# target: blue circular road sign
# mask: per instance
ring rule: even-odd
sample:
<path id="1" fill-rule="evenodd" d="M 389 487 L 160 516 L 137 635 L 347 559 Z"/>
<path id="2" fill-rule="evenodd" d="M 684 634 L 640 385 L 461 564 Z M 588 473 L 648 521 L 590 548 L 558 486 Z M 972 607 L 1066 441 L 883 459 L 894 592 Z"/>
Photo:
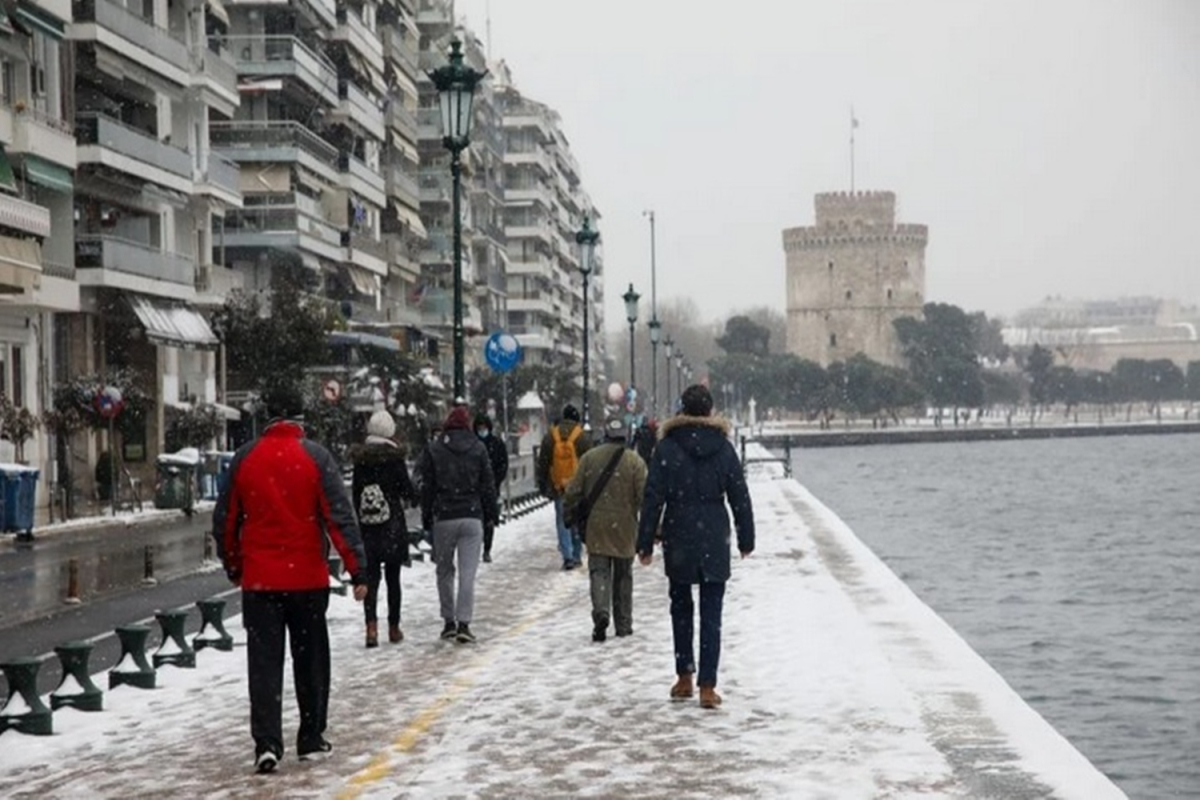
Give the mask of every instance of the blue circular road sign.
<path id="1" fill-rule="evenodd" d="M 519 342 L 510 334 L 502 331 L 493 334 L 489 337 L 485 345 L 485 358 L 488 365 L 496 372 L 504 373 L 512 370 L 521 360 L 522 352 Z"/>

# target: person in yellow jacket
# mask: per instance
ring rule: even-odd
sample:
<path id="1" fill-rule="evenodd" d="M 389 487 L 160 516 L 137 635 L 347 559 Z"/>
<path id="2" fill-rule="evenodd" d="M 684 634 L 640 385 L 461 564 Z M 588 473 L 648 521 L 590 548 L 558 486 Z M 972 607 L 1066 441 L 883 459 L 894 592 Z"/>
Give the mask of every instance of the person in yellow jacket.
<path id="1" fill-rule="evenodd" d="M 580 460 L 577 471 L 567 487 L 564 499 L 564 515 L 575 520 L 587 546 L 593 622 L 593 642 L 605 642 L 611 615 L 617 637 L 629 636 L 633 631 L 632 596 L 632 569 L 636 548 L 639 512 L 642 505 L 648 470 L 642 458 L 625 444 L 630 434 L 624 419 L 614 415 L 605 422 L 603 443 L 587 452 Z"/>
<path id="2" fill-rule="evenodd" d="M 591 446 L 590 436 L 581 423 L 579 411 L 571 403 L 563 407 L 562 418 L 554 424 L 541 443 L 536 463 L 535 478 L 540 493 L 554 502 L 558 540 L 564 571 L 575 569 L 582 565 L 582 542 L 575 530 L 564 522 L 562 498 L 567 485 L 575 473 L 580 458 Z"/>

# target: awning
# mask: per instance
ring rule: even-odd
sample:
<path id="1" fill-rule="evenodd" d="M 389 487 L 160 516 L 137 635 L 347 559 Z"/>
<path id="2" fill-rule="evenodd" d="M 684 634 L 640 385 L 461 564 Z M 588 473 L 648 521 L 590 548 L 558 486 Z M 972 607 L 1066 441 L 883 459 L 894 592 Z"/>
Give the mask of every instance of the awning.
<path id="1" fill-rule="evenodd" d="M 396 147 L 402 154 L 405 159 L 409 161 L 414 165 L 420 165 L 420 156 L 418 150 L 409 143 L 401 139 L 394 139 Z"/>
<path id="2" fill-rule="evenodd" d="M 238 91 L 242 93 L 257 93 L 271 91 L 282 91 L 283 87 L 283 79 L 262 79 L 260 80 L 244 80 L 238 83 Z"/>
<path id="3" fill-rule="evenodd" d="M 15 181 L 11 163 L 1 144 L 0 144 L 0 188 L 15 191 Z"/>
<path id="4" fill-rule="evenodd" d="M 0 294 L 21 294 L 40 285 L 41 264 L 42 262 L 40 246 L 36 241 L 5 236 L 0 236 Z"/>
<path id="5" fill-rule="evenodd" d="M 368 271 L 359 267 L 351 265 L 345 266 L 349 278 L 356 291 L 361 294 L 373 296 L 378 293 L 378 287 L 374 275 Z"/>
<path id="6" fill-rule="evenodd" d="M 422 238 L 427 238 L 427 232 L 421 221 L 419 214 L 405 206 L 396 203 L 395 207 L 399 221 L 406 225 L 416 234 Z"/>
<path id="7" fill-rule="evenodd" d="M 331 346 L 372 346 L 393 351 L 400 351 L 400 344 L 393 338 L 360 332 L 352 331 L 331 331 L 328 335 L 328 341 Z"/>
<path id="8" fill-rule="evenodd" d="M 209 13 L 228 28 L 230 25 L 230 19 L 226 10 L 221 0 L 207 0 L 206 5 Z"/>
<path id="9" fill-rule="evenodd" d="M 264 165 L 260 168 L 240 168 L 238 174 L 239 190 L 244 193 L 281 192 L 288 192 L 292 189 L 291 168 L 286 164 L 277 163 Z"/>
<path id="10" fill-rule="evenodd" d="M 125 295 L 132 309 L 145 329 L 147 338 L 165 345 L 183 348 L 212 349 L 220 343 L 202 314 L 185 306 L 172 304 L 139 295 Z"/>
<path id="11" fill-rule="evenodd" d="M 222 419 L 235 421 L 241 418 L 242 412 L 236 408 L 216 402 L 210 403 L 201 403 L 201 405 L 211 405 Z M 168 405 L 182 411 L 192 411 L 193 405 L 188 402 L 179 401 L 170 403 Z"/>
<path id="12" fill-rule="evenodd" d="M 16 11 L 17 17 L 26 24 L 39 30 L 46 35 L 57 40 L 62 40 L 64 36 L 64 23 L 47 13 L 35 7 L 20 5 Z"/>
<path id="13" fill-rule="evenodd" d="M 316 256 L 307 252 L 301 251 L 300 256 L 301 262 L 304 267 L 315 272 L 320 273 L 322 270 L 321 260 Z"/>
<path id="14" fill-rule="evenodd" d="M 74 188 L 73 178 L 69 169 L 28 154 L 25 157 L 25 169 L 28 180 L 41 186 L 56 191 L 66 193 L 73 192 Z"/>

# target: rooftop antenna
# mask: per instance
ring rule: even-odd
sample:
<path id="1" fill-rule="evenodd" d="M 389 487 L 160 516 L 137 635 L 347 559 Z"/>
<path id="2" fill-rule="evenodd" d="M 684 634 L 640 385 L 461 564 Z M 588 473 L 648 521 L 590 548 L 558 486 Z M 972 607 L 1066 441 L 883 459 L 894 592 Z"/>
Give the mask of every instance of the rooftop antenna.
<path id="1" fill-rule="evenodd" d="M 850 191 L 853 195 L 855 188 L 855 132 L 859 125 L 858 121 L 855 114 L 853 104 L 850 110 Z"/>

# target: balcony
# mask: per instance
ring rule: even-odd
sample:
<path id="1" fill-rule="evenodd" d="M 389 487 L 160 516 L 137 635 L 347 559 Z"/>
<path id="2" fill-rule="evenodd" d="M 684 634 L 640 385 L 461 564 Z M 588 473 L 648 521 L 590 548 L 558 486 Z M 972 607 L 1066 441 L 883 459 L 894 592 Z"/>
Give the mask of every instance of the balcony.
<path id="1" fill-rule="evenodd" d="M 553 170 L 549 159 L 543 150 L 535 150 L 527 152 L 519 152 L 509 151 L 504 153 L 503 159 L 506 166 L 534 166 L 540 168 L 543 173 L 547 175 L 553 174 Z"/>
<path id="2" fill-rule="evenodd" d="M 191 65 L 187 43 L 164 28 L 110 0 L 76 0 L 73 4 L 73 22 L 70 38 L 76 41 L 92 41 L 120 53 L 135 62 L 150 68 L 182 86 L 190 84 Z"/>
<path id="3" fill-rule="evenodd" d="M 452 199 L 452 184 L 449 176 L 444 169 L 421 169 L 419 176 L 419 198 L 421 203 L 450 203 Z"/>
<path id="4" fill-rule="evenodd" d="M 332 37 L 334 41 L 345 42 L 362 56 L 375 71 L 384 72 L 383 46 L 378 36 L 368 28 L 358 15 L 344 5 L 337 10 L 337 27 Z"/>
<path id="5" fill-rule="evenodd" d="M 129 126 L 109 117 L 92 112 L 77 114 L 76 132 L 78 145 L 77 155 L 79 164 L 96 163 L 180 192 L 192 193 L 193 159 L 189 153 L 160 141 L 153 135 Z"/>
<path id="6" fill-rule="evenodd" d="M 237 163 L 221 155 L 214 151 L 210 151 L 207 160 L 207 169 L 198 181 L 197 192 L 219 198 L 232 205 L 241 205 L 240 174 L 240 169 Z"/>
<path id="7" fill-rule="evenodd" d="M 389 197 L 397 198 L 411 207 L 418 208 L 421 201 L 421 193 L 416 179 L 409 175 L 400 166 L 392 165 L 386 168 L 386 191 Z"/>
<path id="8" fill-rule="evenodd" d="M 207 90 L 214 96 L 223 102 L 225 112 L 231 114 L 233 110 L 240 102 L 237 86 L 238 82 L 237 68 L 232 54 L 226 45 L 224 39 L 210 36 L 208 46 L 200 51 L 200 62 L 192 74 L 192 86 L 198 88 Z"/>
<path id="9" fill-rule="evenodd" d="M 525 239 L 536 239 L 540 240 L 547 245 L 554 246 L 550 229 L 542 225 L 526 225 L 506 225 L 505 230 L 505 237 L 509 244 L 513 244 L 514 240 Z"/>
<path id="10" fill-rule="evenodd" d="M 393 26 L 382 27 L 382 40 L 386 54 L 393 61 L 399 64 L 402 70 L 411 78 L 416 79 L 419 67 L 419 57 L 417 44 L 413 37 L 403 35 L 399 29 Z"/>
<path id="11" fill-rule="evenodd" d="M 80 234 L 75 239 L 75 257 L 77 270 L 83 272 L 88 270 L 101 269 L 194 288 L 196 276 L 195 260 L 187 256 L 164 251 L 148 243 L 138 242 L 107 235 L 91 234 Z"/>
<path id="12" fill-rule="evenodd" d="M 18 112 L 13 110 L 13 144 L 11 151 L 15 153 L 27 153 L 71 170 L 77 167 L 77 150 L 73 127 L 69 121 L 53 118 L 35 107 L 29 106 Z"/>
<path id="13" fill-rule="evenodd" d="M 274 202 L 250 205 L 226 213 L 224 231 L 217 239 L 218 246 L 223 242 L 226 248 L 280 248 L 289 249 L 302 248 L 335 262 L 344 261 L 346 254 L 341 232 L 314 214 L 320 210 L 316 207 L 308 207 L 303 196 L 291 194 L 270 196 Z"/>
<path id="14" fill-rule="evenodd" d="M 416 115 L 399 101 L 392 101 L 388 106 L 386 119 L 387 125 L 409 140 L 417 140 L 419 127 Z"/>
<path id="15" fill-rule="evenodd" d="M 547 209 L 553 208 L 553 199 L 551 193 L 544 185 L 539 184 L 535 186 L 522 188 L 506 188 L 503 195 L 505 202 L 513 203 L 534 202 L 542 204 Z"/>
<path id="16" fill-rule="evenodd" d="M 19 198 L 6 195 L 0 195 L 0 223 L 6 227 L 43 238 L 50 235 L 50 214 L 49 209 L 37 204 Z"/>
<path id="17" fill-rule="evenodd" d="M 218 264 L 207 264 L 198 267 L 195 288 L 198 295 L 216 305 L 223 303 L 225 298 L 235 291 L 242 290 L 244 282 L 244 276 L 238 271 L 224 267 Z"/>
<path id="18" fill-rule="evenodd" d="M 296 37 L 284 36 L 234 36 L 227 39 L 236 61 L 238 73 L 243 76 L 254 78 L 295 78 L 310 91 L 333 107 L 339 103 L 337 69 L 330 60 L 313 50 Z"/>
<path id="19" fill-rule="evenodd" d="M 338 85 L 339 104 L 337 110 L 330 116 L 361 128 L 366 134 L 378 141 L 383 141 L 386 136 L 384 121 L 384 114 L 379 105 L 353 83 L 346 80 L 339 80 Z"/>
<path id="20" fill-rule="evenodd" d="M 321 137 L 300 123 L 291 121 L 245 122 L 210 123 L 210 141 L 213 148 L 221 151 L 222 155 L 236 162 L 256 162 L 297 161 L 331 181 L 337 181 L 337 172 L 333 169 L 338 159 L 338 150 Z"/>
<path id="21" fill-rule="evenodd" d="M 363 162 L 349 153 L 342 153 L 338 158 L 338 168 L 342 178 L 342 187 L 356 193 L 374 205 L 381 208 L 386 207 L 387 202 L 386 189 L 386 183 L 382 175 L 369 167 Z"/>
<path id="22" fill-rule="evenodd" d="M 416 117 L 417 121 L 417 132 L 419 140 L 435 140 L 439 142 L 443 139 L 441 116 L 439 108 L 422 108 L 417 111 Z"/>

